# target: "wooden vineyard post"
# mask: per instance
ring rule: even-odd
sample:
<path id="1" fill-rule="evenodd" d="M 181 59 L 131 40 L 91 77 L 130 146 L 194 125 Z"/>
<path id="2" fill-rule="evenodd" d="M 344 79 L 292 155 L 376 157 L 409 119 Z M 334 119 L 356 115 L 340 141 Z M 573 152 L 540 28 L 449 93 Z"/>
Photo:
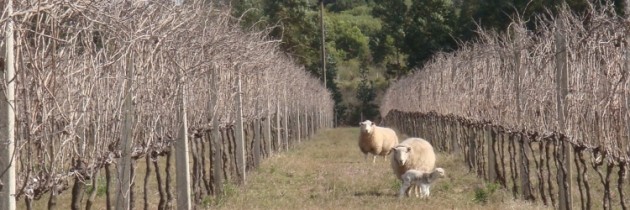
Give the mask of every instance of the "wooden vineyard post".
<path id="1" fill-rule="evenodd" d="M 486 140 L 487 146 L 488 158 L 487 169 L 488 181 L 492 183 L 496 182 L 497 175 L 496 173 L 496 169 L 495 167 L 497 162 L 495 150 L 495 136 L 494 129 L 490 126 L 488 125 L 483 128 L 484 133 L 484 137 Z"/>
<path id="2" fill-rule="evenodd" d="M 567 73 L 568 67 L 568 58 L 566 42 L 565 22 L 561 19 L 557 20 L 558 28 L 555 35 L 556 49 L 556 67 L 555 71 L 556 91 L 556 105 L 558 116 L 557 118 L 560 132 L 564 133 L 566 130 L 566 123 L 565 119 L 567 111 L 566 102 L 568 91 L 567 85 L 568 77 Z M 572 209 L 571 188 L 571 166 L 570 162 L 571 158 L 570 144 L 566 138 L 560 138 L 561 150 L 562 157 L 559 164 L 561 166 L 558 173 L 559 199 L 559 209 L 563 210 Z"/>
<path id="3" fill-rule="evenodd" d="M 289 109 L 287 101 L 287 90 L 285 86 L 283 93 L 284 107 L 284 133 L 285 151 L 288 151 L 290 142 L 289 141 L 289 131 L 288 126 L 289 122 L 288 113 L 288 109 Z"/>
<path id="4" fill-rule="evenodd" d="M 521 194 L 523 199 L 528 200 L 534 199 L 530 187 L 531 185 L 529 177 L 530 176 L 529 171 L 529 162 L 527 154 L 527 151 L 530 151 L 529 138 L 522 133 L 517 138 L 521 140 L 518 142 L 520 146 L 519 148 L 520 152 L 519 151 L 520 157 L 520 165 L 521 185 L 521 190 L 522 190 Z"/>
<path id="5" fill-rule="evenodd" d="M 309 130 L 309 125 L 308 120 L 309 116 L 308 112 L 309 113 L 307 108 L 305 108 L 304 111 L 304 130 L 305 138 L 309 138 L 310 135 Z"/>
<path id="6" fill-rule="evenodd" d="M 297 130 L 297 137 L 298 143 L 301 143 L 301 129 L 300 122 L 301 124 L 300 117 L 300 106 L 299 104 L 294 107 L 297 109 L 296 119 L 296 123 L 295 121 L 297 127 L 296 132 Z"/>
<path id="7" fill-rule="evenodd" d="M 264 146 L 266 157 L 270 156 L 271 152 L 272 139 L 271 130 L 271 109 L 270 100 L 270 96 L 269 94 L 266 98 L 267 107 L 266 110 L 266 117 L 264 122 L 265 148 Z"/>
<path id="8" fill-rule="evenodd" d="M 222 151 L 221 136 L 219 130 L 219 121 L 217 112 L 216 108 L 218 101 L 218 93 L 216 92 L 218 89 L 219 72 L 218 67 L 210 71 L 211 79 L 210 79 L 212 88 L 215 92 L 211 94 L 211 100 L 209 106 L 211 116 L 209 116 L 212 124 L 212 132 L 211 130 L 212 139 L 211 143 L 212 145 L 211 150 L 214 149 L 213 154 L 213 184 L 215 188 L 214 192 L 215 196 L 222 194 L 223 188 L 223 172 Z"/>
<path id="9" fill-rule="evenodd" d="M 15 165 L 13 161 L 14 155 L 16 129 L 15 122 L 15 87 L 16 83 L 15 78 L 15 64 L 14 46 L 13 19 L 7 19 L 5 27 L 5 66 L 0 66 L 0 75 L 4 75 L 5 87 L 0 87 L 0 116 L 0 194 L 0 209 L 16 210 L 16 199 L 15 195 L 16 187 L 16 178 Z M 5 11 L 10 17 L 13 12 L 13 6 L 12 1 L 8 0 L 5 6 Z M 4 72 L 1 72 L 2 68 L 4 68 Z"/>
<path id="10" fill-rule="evenodd" d="M 513 39 L 514 57 L 514 92 L 516 104 L 515 103 L 516 111 L 516 122 L 522 122 L 522 108 L 521 85 L 521 48 L 520 44 L 522 40 L 521 39 L 520 32 L 513 27 L 514 41 Z M 522 198 L 527 200 L 532 198 L 530 187 L 529 172 L 527 162 L 528 162 L 527 155 L 527 151 L 529 151 L 529 139 L 522 132 L 517 139 L 519 139 L 520 151 L 520 163 L 521 187 L 522 193 L 521 191 Z"/>
<path id="11" fill-rule="evenodd" d="M 261 119 L 258 117 L 254 120 L 254 130 L 253 135 L 254 133 L 253 146 L 253 158 L 254 162 L 253 164 L 256 168 L 259 166 L 261 157 Z M 255 105 L 256 109 L 254 110 L 257 112 L 256 116 L 261 116 L 258 113 L 260 109 L 258 100 L 256 100 Z"/>
<path id="12" fill-rule="evenodd" d="M 279 97 L 276 101 L 276 135 L 277 139 L 276 144 L 275 151 L 279 152 L 282 148 L 282 136 L 281 125 L 280 106 L 280 102 Z"/>
<path id="13" fill-rule="evenodd" d="M 179 128 L 177 140 L 175 143 L 175 152 L 176 170 L 177 174 L 176 179 L 177 205 L 178 209 L 191 209 L 191 200 L 190 196 L 191 194 L 189 156 L 188 136 L 187 113 L 185 90 L 185 82 L 183 69 L 180 69 L 178 74 L 178 99 L 179 101 L 178 114 L 177 118 L 179 122 Z"/>
<path id="14" fill-rule="evenodd" d="M 134 79 L 133 55 L 128 54 L 126 66 L 126 75 L 125 93 L 124 104 L 122 112 L 124 116 L 123 126 L 120 149 L 121 149 L 121 158 L 118 164 L 118 181 L 116 198 L 116 210 L 124 210 L 129 209 L 129 205 L 131 180 L 130 174 L 131 166 L 131 161 L 132 131 L 134 108 L 132 104 L 132 83 Z"/>
<path id="15" fill-rule="evenodd" d="M 243 185 L 246 181 L 246 170 L 245 145 L 244 138 L 243 117 L 243 113 L 242 92 L 241 69 L 239 68 L 237 85 L 237 109 L 235 138 L 236 144 L 236 158 L 237 170 L 240 177 L 239 182 Z"/>

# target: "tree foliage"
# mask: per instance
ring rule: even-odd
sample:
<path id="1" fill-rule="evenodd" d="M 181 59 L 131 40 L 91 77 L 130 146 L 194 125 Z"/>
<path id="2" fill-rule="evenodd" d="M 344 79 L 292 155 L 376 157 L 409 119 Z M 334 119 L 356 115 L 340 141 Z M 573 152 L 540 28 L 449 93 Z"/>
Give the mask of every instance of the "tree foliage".
<path id="1" fill-rule="evenodd" d="M 449 51 L 455 48 L 455 40 L 453 39 L 456 16 L 452 5 L 442 0 L 416 0 L 411 6 L 408 12 L 408 19 L 404 29 L 404 42 L 403 51 L 409 55 L 408 62 L 408 67 L 415 67 L 421 65 L 437 52 L 444 51 Z"/>
<path id="2" fill-rule="evenodd" d="M 346 121 L 352 121 L 351 116 L 363 107 L 356 97 L 358 91 L 371 81 L 380 79 L 395 80 L 422 66 L 439 52 L 456 50 L 461 46 L 457 43 L 464 43 L 477 39 L 477 32 L 479 28 L 498 32 L 505 31 L 511 21 L 517 16 L 521 17 L 530 29 L 537 27 L 534 20 L 541 16 L 554 16 L 557 12 L 562 1 L 536 0 L 331 0 L 326 2 L 324 20 L 326 29 L 325 42 L 328 59 L 334 61 L 326 76 L 334 82 L 327 87 L 339 89 L 343 98 L 340 102 L 346 104 L 348 109 L 343 116 L 347 117 Z M 235 5 L 235 16 L 240 17 L 247 27 L 266 27 L 277 26 L 271 32 L 273 37 L 282 40 L 282 48 L 293 56 L 315 75 L 322 78 L 320 52 L 319 0 L 231 0 L 243 4 Z M 586 14 L 590 8 L 604 3 L 616 5 L 617 13 L 622 13 L 623 0 L 564 0 L 570 9 L 577 14 Z M 373 86 L 378 97 L 388 85 Z M 370 70 L 364 75 L 360 72 L 363 67 Z"/>

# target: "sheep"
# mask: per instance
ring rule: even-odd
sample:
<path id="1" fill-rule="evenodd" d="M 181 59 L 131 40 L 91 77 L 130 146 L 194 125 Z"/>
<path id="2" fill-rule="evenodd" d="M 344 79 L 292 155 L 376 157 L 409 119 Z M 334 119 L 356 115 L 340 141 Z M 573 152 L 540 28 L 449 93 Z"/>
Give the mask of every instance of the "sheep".
<path id="1" fill-rule="evenodd" d="M 391 158 L 391 166 L 396 178 L 402 180 L 402 175 L 409 170 L 431 171 L 435 168 L 436 156 L 434 152 L 433 148 L 429 142 L 421 138 L 408 138 L 396 146 L 393 150 L 393 154 Z M 418 187 L 417 189 L 417 185 L 414 189 L 417 195 Z"/>
<path id="2" fill-rule="evenodd" d="M 430 195 L 430 187 L 433 182 L 439 178 L 445 177 L 445 170 L 442 168 L 436 168 L 431 172 L 429 173 L 417 170 L 412 170 L 414 169 L 409 170 L 402 175 L 402 179 L 403 183 L 398 195 L 401 199 L 405 194 L 408 198 L 409 194 L 408 192 L 411 186 L 420 187 L 421 189 L 421 198 L 428 198 Z M 415 196 L 418 197 L 417 191 Z"/>
<path id="3" fill-rule="evenodd" d="M 375 124 L 368 120 L 360 123 L 361 129 L 359 139 L 359 147 L 361 151 L 365 156 L 366 161 L 369 153 L 374 155 L 373 159 L 373 163 L 375 163 L 376 156 L 379 155 L 385 157 L 391 153 L 393 147 L 397 145 L 399 141 L 395 131 L 389 128 L 376 126 Z"/>

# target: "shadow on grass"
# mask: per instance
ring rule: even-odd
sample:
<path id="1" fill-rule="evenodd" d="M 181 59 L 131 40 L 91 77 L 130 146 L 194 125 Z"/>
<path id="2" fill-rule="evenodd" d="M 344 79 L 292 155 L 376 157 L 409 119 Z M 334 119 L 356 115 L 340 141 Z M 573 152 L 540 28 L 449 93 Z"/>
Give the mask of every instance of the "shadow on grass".
<path id="1" fill-rule="evenodd" d="M 373 197 L 390 196 L 388 194 L 376 191 L 368 191 L 366 192 L 356 192 L 354 195 L 354 196 L 359 197 L 363 197 L 368 196 Z"/>

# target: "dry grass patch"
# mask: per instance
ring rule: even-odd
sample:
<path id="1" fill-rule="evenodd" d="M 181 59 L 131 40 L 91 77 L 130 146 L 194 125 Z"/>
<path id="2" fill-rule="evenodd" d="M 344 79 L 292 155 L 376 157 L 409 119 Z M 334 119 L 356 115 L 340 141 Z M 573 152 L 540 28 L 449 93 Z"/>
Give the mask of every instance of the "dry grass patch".
<path id="1" fill-rule="evenodd" d="M 250 174 L 247 185 L 239 188 L 220 202 L 216 202 L 212 208 L 229 209 L 391 209 L 396 208 L 467 209 L 542 209 L 546 207 L 512 199 L 511 193 L 492 184 L 485 184 L 473 174 L 469 174 L 463 160 L 455 155 L 439 154 L 437 165 L 446 169 L 447 177 L 439 180 L 433 185 L 430 199 L 409 198 L 399 199 L 396 195 L 401 183 L 394 176 L 389 165 L 389 159 L 377 158 L 375 165 L 365 159 L 357 147 L 359 128 L 337 128 L 323 131 L 314 137 L 288 152 L 277 155 L 265 161 L 260 168 Z"/>

